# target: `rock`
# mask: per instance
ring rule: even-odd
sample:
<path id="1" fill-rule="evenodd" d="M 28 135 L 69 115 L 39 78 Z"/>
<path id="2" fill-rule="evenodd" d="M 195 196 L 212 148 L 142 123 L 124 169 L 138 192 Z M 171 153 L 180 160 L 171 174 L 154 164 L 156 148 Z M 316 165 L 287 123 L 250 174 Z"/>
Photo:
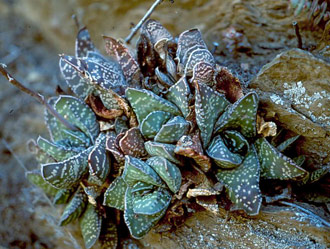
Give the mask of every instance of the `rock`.
<path id="1" fill-rule="evenodd" d="M 154 248 L 158 249 L 173 248 L 203 248 L 207 249 L 216 248 L 305 248 L 324 248 L 330 245 L 329 235 L 330 229 L 322 226 L 318 221 L 302 212 L 293 208 L 281 207 L 270 205 L 262 208 L 261 212 L 255 219 L 245 218 L 234 213 L 228 214 L 223 210 L 217 215 L 207 211 L 199 212 L 187 219 L 183 225 L 179 227 L 172 233 L 168 232 L 159 234 L 152 231 L 141 241 L 146 248 Z"/>
<path id="2" fill-rule="evenodd" d="M 305 137 L 299 146 L 300 153 L 310 156 L 314 162 L 320 165 L 328 163 L 330 160 L 329 150 L 330 152 L 330 64 L 316 57 L 310 53 L 299 49 L 293 49 L 280 54 L 272 61 L 264 66 L 257 75 L 250 83 L 249 87 L 257 90 L 260 98 L 261 108 L 267 111 L 267 113 L 274 113 L 275 119 L 279 122 L 281 126 Z"/>

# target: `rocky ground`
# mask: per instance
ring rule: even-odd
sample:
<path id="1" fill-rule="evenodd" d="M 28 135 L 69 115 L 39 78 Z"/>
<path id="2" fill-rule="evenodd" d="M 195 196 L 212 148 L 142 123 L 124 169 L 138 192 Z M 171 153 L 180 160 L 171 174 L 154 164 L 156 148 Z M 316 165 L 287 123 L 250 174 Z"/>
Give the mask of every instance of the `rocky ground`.
<path id="1" fill-rule="evenodd" d="M 220 65 L 228 66 L 241 80 L 246 87 L 250 81 L 252 87 L 259 91 L 264 109 L 269 113 L 276 113 L 275 121 L 296 133 L 305 135 L 298 149 L 305 154 L 310 154 L 314 164 L 320 167 L 329 163 L 330 106 L 329 53 L 325 46 L 330 45 L 329 36 L 324 36 L 322 28 L 311 31 L 307 22 L 302 15 L 298 19 L 305 48 L 314 48 L 313 53 L 318 56 L 296 50 L 284 52 L 297 47 L 297 42 L 292 23 L 294 19 L 292 12 L 288 7 L 288 1 L 262 0 L 237 1 L 199 0 L 185 0 L 172 3 L 165 1 L 152 16 L 159 21 L 175 35 L 186 29 L 197 27 L 201 29 L 210 49 L 214 51 Z M 57 84 L 65 88 L 58 69 L 58 53 L 64 52 L 72 54 L 76 29 L 70 17 L 74 13 L 87 25 L 98 46 L 103 48 L 100 33 L 123 39 L 128 33 L 132 23 L 137 23 L 152 1 L 114 1 L 106 0 L 96 3 L 81 1 L 0 0 L 0 62 L 8 65 L 8 70 L 29 87 L 48 96 L 54 95 Z M 36 139 L 39 134 L 47 134 L 43 119 L 43 108 L 35 101 L 8 84 L 3 77 L 0 77 L 0 159 L 0 248 L 81 248 L 81 238 L 75 226 L 64 229 L 57 226 L 58 211 L 54 208 L 40 191 L 28 183 L 24 176 L 26 169 L 33 169 L 36 162 L 28 152 L 26 145 L 30 138 Z M 317 216 L 309 215 L 295 208 L 275 205 L 264 206 L 260 215 L 252 219 L 248 219 L 236 214 L 228 214 L 221 209 L 215 214 L 205 211 L 194 214 L 181 226 L 174 231 L 160 234 L 152 232 L 141 242 L 126 240 L 121 247 L 160 248 L 180 247 L 179 248 L 324 248 L 330 247 L 330 231 L 317 217 L 330 221 L 325 206 L 319 205 L 314 206 L 304 203 L 298 205 L 313 211 Z M 214 42 L 219 43 L 218 47 L 214 48 Z"/>

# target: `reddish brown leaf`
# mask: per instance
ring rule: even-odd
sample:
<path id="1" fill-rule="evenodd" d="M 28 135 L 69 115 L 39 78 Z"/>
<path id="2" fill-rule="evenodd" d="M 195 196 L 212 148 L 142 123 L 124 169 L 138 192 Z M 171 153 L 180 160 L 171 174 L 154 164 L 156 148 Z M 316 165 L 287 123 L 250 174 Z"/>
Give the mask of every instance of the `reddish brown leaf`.
<path id="1" fill-rule="evenodd" d="M 233 75 L 229 72 L 227 68 L 221 68 L 217 74 L 216 77 L 216 84 L 215 86 L 216 90 L 220 92 L 225 94 L 226 98 L 232 103 L 236 102 L 239 99 L 244 96 L 241 85 L 238 79 Z"/>
<path id="2" fill-rule="evenodd" d="M 147 153 L 144 146 L 144 140 L 140 132 L 139 128 L 135 127 L 134 127 L 126 131 L 124 136 L 119 140 L 119 146 L 121 150 L 125 155 L 129 155 L 135 157 L 139 157 L 139 158 L 143 157 L 147 155 Z"/>

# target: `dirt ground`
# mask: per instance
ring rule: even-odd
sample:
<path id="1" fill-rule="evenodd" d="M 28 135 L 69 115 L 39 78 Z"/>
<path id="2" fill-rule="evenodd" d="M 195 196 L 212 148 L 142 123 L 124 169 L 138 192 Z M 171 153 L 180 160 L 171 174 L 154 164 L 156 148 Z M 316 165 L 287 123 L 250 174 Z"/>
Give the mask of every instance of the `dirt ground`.
<path id="1" fill-rule="evenodd" d="M 0 76 L 0 236 L 0 248 L 80 248 L 81 242 L 75 227 L 68 229 L 62 229 L 57 226 L 58 211 L 50 204 L 48 199 L 25 179 L 25 171 L 35 168 L 36 162 L 27 149 L 27 143 L 31 138 L 36 139 L 38 135 L 46 135 L 46 128 L 43 121 L 43 108 L 34 100 L 7 83 L 4 78 Z M 297 41 L 291 24 L 293 19 L 287 7 L 287 1 L 267 1 L 268 5 L 260 1 L 239 1 L 234 12 L 230 12 L 215 8 L 220 1 L 210 1 L 206 5 L 204 1 L 190 3 L 190 13 L 198 19 L 193 22 L 201 22 L 199 26 L 202 30 L 211 50 L 214 42 L 220 43 L 215 52 L 220 64 L 229 67 L 241 80 L 245 86 L 262 66 L 270 61 L 279 53 L 297 45 Z M 7 69 L 27 86 L 50 97 L 55 94 L 56 85 L 66 88 L 60 75 L 58 67 L 58 55 L 68 43 L 62 36 L 55 37 L 57 33 L 45 24 L 40 23 L 37 16 L 26 19 L 21 13 L 23 7 L 16 7 L 20 0 L 0 0 L 0 62 L 9 65 Z M 321 29 L 309 30 L 307 22 L 302 22 L 301 29 L 304 45 L 311 47 L 318 45 L 323 33 Z M 106 33 L 105 26 L 97 25 L 99 21 L 94 14 L 89 17 L 91 23 L 90 28 L 92 34 L 98 33 Z M 239 39 L 239 45 L 232 45 L 232 40 L 224 40 L 224 35 L 229 32 L 231 27 L 239 33 L 244 35 Z M 195 248 L 213 248 L 217 247 L 230 248 L 229 244 L 210 239 L 209 244 L 197 243 Z M 166 14 L 169 7 L 161 7 L 158 17 L 166 23 L 172 23 Z M 316 244 L 309 244 L 312 238 L 297 244 L 292 244 L 292 248 L 308 247 Z M 183 24 L 176 28 L 174 23 L 169 27 L 170 31 L 190 26 L 189 19 Z M 136 1 L 132 1 L 138 9 L 137 13 L 144 13 L 145 4 L 138 5 Z M 264 234 L 252 225 L 250 230 L 259 236 L 266 238 Z M 276 245 L 289 245 L 275 240 L 270 244 L 277 249 Z M 126 28 L 130 26 L 128 19 L 123 17 L 122 21 Z M 129 32 L 127 30 L 111 34 L 116 37 Z M 68 22 L 60 13 L 58 23 Z M 186 8 L 184 4 L 190 1 L 182 1 L 180 8 Z M 210 220 L 214 218 L 207 214 L 203 213 L 206 218 Z M 75 37 L 70 32 L 66 31 L 67 37 Z M 32 2 L 38 5 L 38 1 L 26 1 L 25 5 Z M 208 14 L 214 9 L 216 15 Z M 185 249 L 186 242 L 180 242 Z M 289 235 L 283 239 L 290 241 Z M 225 222 L 223 216 L 219 222 Z M 182 9 L 182 14 L 189 11 Z M 150 244 L 143 244 L 147 249 Z M 180 14 L 176 13 L 176 21 Z M 73 38 L 69 43 L 74 44 Z M 86 2 L 82 1 L 82 8 Z M 296 238 L 305 236 L 301 234 Z M 36 10 L 41 8 L 37 5 Z M 254 247 L 259 248 L 262 244 Z M 194 4 L 199 7 L 194 8 Z M 120 18 L 119 14 L 115 17 Z"/>

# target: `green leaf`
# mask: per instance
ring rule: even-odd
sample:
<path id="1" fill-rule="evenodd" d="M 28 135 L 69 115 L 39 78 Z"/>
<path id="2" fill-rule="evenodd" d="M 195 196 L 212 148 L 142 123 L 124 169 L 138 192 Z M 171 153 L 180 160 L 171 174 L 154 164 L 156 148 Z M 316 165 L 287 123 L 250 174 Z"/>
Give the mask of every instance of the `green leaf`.
<path id="1" fill-rule="evenodd" d="M 58 143 L 53 143 L 40 136 L 39 136 L 37 140 L 37 143 L 40 149 L 41 149 L 57 161 L 61 161 L 73 156 L 78 153 L 83 149 L 81 148 L 71 147 L 63 146 L 62 144 Z"/>
<path id="2" fill-rule="evenodd" d="M 183 77 L 178 80 L 179 81 L 169 88 L 168 92 L 165 97 L 168 100 L 175 104 L 180 110 L 185 118 L 186 117 L 187 117 L 190 111 L 189 108 L 189 100 L 190 90 L 189 86 L 185 77 Z"/>
<path id="3" fill-rule="evenodd" d="M 238 166 L 242 163 L 242 159 L 241 155 L 234 153 L 231 152 L 227 147 L 222 139 L 220 135 L 216 136 L 216 138 L 215 136 L 210 145 L 206 151 L 209 157 L 211 157 L 218 166 L 222 168 L 234 168 Z"/>
<path id="4" fill-rule="evenodd" d="M 167 185 L 169 188 L 173 193 L 177 193 L 181 186 L 181 173 L 178 167 L 166 159 L 162 157 L 158 156 L 156 156 L 148 159 L 146 163 L 150 165 L 157 173 L 160 177 Z"/>
<path id="5" fill-rule="evenodd" d="M 237 130 L 241 133 L 246 137 L 250 138 L 256 136 L 256 117 L 258 105 L 258 95 L 254 92 L 250 92 L 244 96 L 227 109 L 223 115 L 222 114 L 216 123 L 214 131 L 219 132 L 228 129 L 232 129 Z"/>
<path id="6" fill-rule="evenodd" d="M 99 133 L 99 125 L 97 121 L 94 113 L 89 107 L 89 106 L 77 98 L 70 96 L 61 95 L 56 101 L 54 106 L 57 112 L 63 116 L 68 122 L 78 127 L 85 134 L 90 138 L 93 144 Z"/>
<path id="7" fill-rule="evenodd" d="M 241 133 L 238 132 L 233 130 L 227 130 L 223 132 L 223 135 L 226 146 L 234 153 L 238 153 L 242 155 L 245 155 L 249 150 L 249 144 L 248 142 Z"/>
<path id="8" fill-rule="evenodd" d="M 174 152 L 175 148 L 175 145 L 163 143 L 148 141 L 149 142 L 145 142 L 145 147 L 147 151 L 150 156 L 161 156 L 176 164 L 181 164 L 181 163 L 176 156 Z"/>
<path id="9" fill-rule="evenodd" d="M 141 124 L 141 123 L 146 116 L 150 113 L 154 111 L 163 111 L 168 112 L 176 116 L 177 115 L 181 115 L 180 111 L 179 110 L 175 105 L 168 101 L 158 96 L 152 92 L 144 89 L 139 89 L 127 88 L 126 92 L 126 96 L 132 107 L 137 117 L 139 124 Z"/>
<path id="10" fill-rule="evenodd" d="M 196 91 L 195 98 L 195 103 L 196 121 L 199 128 L 201 132 L 201 137 L 203 144 L 204 148 L 207 148 L 211 138 L 213 131 L 214 125 L 216 121 L 220 114 L 224 112 L 225 108 L 230 104 L 226 99 L 225 96 L 213 90 L 213 89 L 202 83 L 196 83 L 195 86 Z"/>
<path id="11" fill-rule="evenodd" d="M 80 216 L 83 212 L 88 202 L 88 200 L 87 196 L 82 188 L 79 188 L 69 203 L 64 210 L 62 215 L 60 219 L 59 225 L 62 226 L 66 225 L 80 217 Z"/>
<path id="12" fill-rule="evenodd" d="M 144 118 L 140 125 L 140 130 L 142 134 L 145 138 L 151 139 L 154 138 L 157 133 L 160 129 L 162 125 L 170 119 L 172 115 L 170 113 L 162 111 L 154 111 L 150 113 Z"/>
<path id="13" fill-rule="evenodd" d="M 60 69 L 61 73 L 67 84 L 70 88 L 77 96 L 83 100 L 85 100 L 88 95 L 92 92 L 92 87 L 88 82 L 86 79 L 80 77 L 79 73 L 72 67 L 70 63 L 67 63 L 71 60 L 77 60 L 73 57 L 72 57 L 62 56 L 64 57 L 60 57 L 59 64 Z"/>
<path id="14" fill-rule="evenodd" d="M 104 195 L 104 199 L 103 204 L 104 205 L 118 209 L 123 211 L 125 206 L 125 195 L 127 187 L 127 186 L 126 182 L 121 178 L 123 177 L 117 177 L 110 185 L 106 191 Z"/>
<path id="15" fill-rule="evenodd" d="M 80 226 L 85 245 L 86 248 L 89 249 L 93 246 L 98 239 L 100 235 L 101 228 L 102 222 L 102 218 L 101 216 L 94 206 L 90 204 L 88 204 L 86 210 L 80 219 Z"/>
<path id="16" fill-rule="evenodd" d="M 299 135 L 292 137 L 286 140 L 276 147 L 278 151 L 283 152 L 291 145 L 301 136 Z"/>
<path id="17" fill-rule="evenodd" d="M 107 155 L 106 150 L 106 134 L 104 133 L 100 133 L 100 134 L 96 140 L 95 144 L 93 148 L 88 157 L 89 175 L 88 182 L 94 184 L 96 184 L 100 186 L 104 183 L 110 171 L 110 161 Z"/>
<path id="18" fill-rule="evenodd" d="M 154 139 L 155 142 L 172 143 L 173 143 L 177 142 L 180 138 L 182 136 L 188 133 L 190 126 L 189 122 L 187 122 L 184 118 L 180 116 L 176 116 L 176 117 L 171 118 L 167 123 L 163 125 L 157 134 Z"/>
<path id="19" fill-rule="evenodd" d="M 89 51 L 97 51 L 90 37 L 90 35 L 86 27 L 84 27 L 79 30 L 79 31 L 76 38 L 75 51 L 76 58 L 77 57 L 86 57 Z"/>
<path id="20" fill-rule="evenodd" d="M 46 194 L 54 197 L 59 190 L 55 188 L 46 182 L 43 178 L 40 173 L 40 170 L 34 170 L 32 171 L 27 171 L 25 175 L 26 177 L 29 181 L 30 182 L 38 187 L 40 187 Z"/>
<path id="21" fill-rule="evenodd" d="M 137 194 L 133 194 L 133 211 L 135 214 L 154 215 L 162 211 L 167 209 L 171 201 L 172 196 L 171 195 L 166 189 L 160 188 L 158 189 L 153 191 L 153 192 L 142 195 Z"/>
<path id="22" fill-rule="evenodd" d="M 314 171 L 310 173 L 309 182 L 307 183 L 313 183 L 319 180 L 325 176 L 326 174 L 330 173 L 330 166 L 323 166 L 322 168 L 315 170 Z"/>
<path id="23" fill-rule="evenodd" d="M 291 159 L 282 154 L 278 151 L 264 138 L 259 138 L 255 143 L 257 149 L 260 162 L 261 166 L 261 177 L 268 179 L 277 179 L 282 180 L 297 179 L 304 178 L 308 172 L 301 168 Z"/>
<path id="24" fill-rule="evenodd" d="M 127 118 L 125 116 L 125 120 L 123 116 L 121 117 L 117 117 L 115 120 L 115 131 L 117 135 L 126 131 L 130 128 L 128 127 L 126 122 Z"/>
<path id="25" fill-rule="evenodd" d="M 140 181 L 151 184 L 157 186 L 163 186 L 161 179 L 159 177 L 155 171 L 147 164 L 141 160 L 130 156 L 125 155 L 125 168 L 122 177 L 129 186 L 133 186 L 135 183 Z"/>
<path id="26" fill-rule="evenodd" d="M 261 204 L 262 198 L 261 193 L 259 187 L 260 167 L 258 159 L 254 148 L 253 146 L 247 156 L 239 167 L 229 170 L 219 170 L 216 175 L 217 179 L 225 185 L 228 191 L 229 197 L 238 209 L 243 209 L 247 214 L 252 215 L 258 215 Z"/>
<path id="27" fill-rule="evenodd" d="M 77 189 L 77 186 L 74 186 L 67 189 L 59 189 L 56 195 L 53 200 L 53 203 L 56 204 L 64 204 L 68 203 L 69 200 L 73 194 Z"/>
<path id="28" fill-rule="evenodd" d="M 145 194 L 145 193 L 149 192 L 154 189 L 155 186 L 148 183 L 142 182 L 138 182 L 136 183 L 135 183 L 131 189 L 131 193 L 137 193 L 141 195 Z"/>
<path id="29" fill-rule="evenodd" d="M 41 165 L 41 169 L 42 175 L 45 180 L 46 181 L 53 186 L 57 188 L 67 188 L 73 185 L 78 182 L 87 171 L 88 165 L 88 155 L 92 147 L 91 147 L 74 156 L 67 159 L 61 162 L 52 163 L 46 164 Z"/>
<path id="30" fill-rule="evenodd" d="M 147 153 L 144 147 L 144 140 L 139 129 L 137 127 L 133 127 L 126 131 L 124 136 L 119 140 L 119 146 L 121 150 L 125 155 L 129 155 L 135 157 L 139 157 L 139 158 L 143 157 L 147 155 Z"/>
<path id="31" fill-rule="evenodd" d="M 147 234 L 154 225 L 162 218 L 166 211 L 166 209 L 164 209 L 160 212 L 154 215 L 148 215 L 138 214 L 134 213 L 133 208 L 133 195 L 130 188 L 128 188 L 125 195 L 125 204 L 124 219 L 132 237 L 138 239 L 140 239 Z"/>

